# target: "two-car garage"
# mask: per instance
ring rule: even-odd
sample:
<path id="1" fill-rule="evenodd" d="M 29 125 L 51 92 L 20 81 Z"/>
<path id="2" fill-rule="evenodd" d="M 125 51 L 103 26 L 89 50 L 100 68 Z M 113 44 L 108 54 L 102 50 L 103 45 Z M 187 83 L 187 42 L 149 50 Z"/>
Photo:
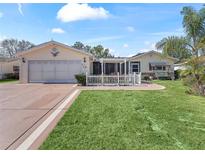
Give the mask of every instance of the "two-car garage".
<path id="1" fill-rule="evenodd" d="M 51 83 L 72 83 L 76 81 L 75 78 L 75 74 L 77 74 L 83 71 L 82 68 L 82 62 L 79 60 L 32 60 L 28 61 L 28 66 L 29 76 L 28 74 L 29 82 L 32 83 L 36 82 Z"/>
<path id="2" fill-rule="evenodd" d="M 21 83 L 76 83 L 75 75 L 78 74 L 85 73 L 89 73 L 90 63 L 90 59 L 92 59 L 92 55 L 84 51 L 78 50 L 61 43 L 54 41 L 50 41 L 45 43 L 44 43 L 25 51 L 19 53 L 18 56 L 20 60 L 20 79 Z"/>

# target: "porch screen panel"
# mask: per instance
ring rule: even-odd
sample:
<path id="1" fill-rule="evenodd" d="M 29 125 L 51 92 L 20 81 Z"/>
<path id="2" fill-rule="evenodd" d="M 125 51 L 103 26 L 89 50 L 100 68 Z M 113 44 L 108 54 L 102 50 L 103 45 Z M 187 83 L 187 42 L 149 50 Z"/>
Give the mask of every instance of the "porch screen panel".
<path id="1" fill-rule="evenodd" d="M 98 75 L 101 74 L 101 63 L 99 62 L 93 62 L 93 73 L 94 75 Z"/>

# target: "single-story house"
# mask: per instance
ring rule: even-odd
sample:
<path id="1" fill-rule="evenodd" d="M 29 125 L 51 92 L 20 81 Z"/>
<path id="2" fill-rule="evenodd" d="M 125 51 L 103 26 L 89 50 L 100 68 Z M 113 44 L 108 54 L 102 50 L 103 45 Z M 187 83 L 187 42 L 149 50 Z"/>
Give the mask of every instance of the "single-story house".
<path id="1" fill-rule="evenodd" d="M 151 51 L 144 53 L 138 54 L 134 56 L 130 57 L 126 57 L 104 58 L 98 59 L 91 54 L 87 52 L 73 48 L 67 45 L 54 41 L 50 41 L 34 47 L 26 51 L 19 52 L 17 55 L 20 61 L 20 82 L 22 83 L 49 82 L 57 82 L 55 83 L 64 82 L 76 82 L 75 77 L 76 74 L 86 73 L 90 75 L 103 75 L 101 74 L 110 75 L 114 75 L 119 74 L 121 75 L 126 74 L 139 73 L 141 72 L 142 76 L 154 75 L 157 77 L 162 77 L 166 76 L 172 78 L 174 77 L 174 63 L 178 60 L 171 57 L 165 57 L 160 53 L 155 51 Z"/>
<path id="2" fill-rule="evenodd" d="M 175 72 L 177 70 L 186 70 L 188 68 L 187 63 L 189 61 L 185 60 L 187 61 L 179 62 L 174 64 L 174 68 Z M 200 64 L 204 65 L 205 67 L 205 56 L 201 55 L 203 56 L 198 57 L 200 58 Z"/>
<path id="3" fill-rule="evenodd" d="M 175 71 L 180 70 L 186 70 L 187 68 L 186 63 L 188 62 L 182 62 L 184 63 L 180 63 L 174 64 L 174 69 Z"/>
<path id="4" fill-rule="evenodd" d="M 0 57 L 0 79 L 6 78 L 5 77 L 5 75 L 8 74 L 18 74 L 19 72 L 19 60 L 16 58 L 10 58 Z"/>

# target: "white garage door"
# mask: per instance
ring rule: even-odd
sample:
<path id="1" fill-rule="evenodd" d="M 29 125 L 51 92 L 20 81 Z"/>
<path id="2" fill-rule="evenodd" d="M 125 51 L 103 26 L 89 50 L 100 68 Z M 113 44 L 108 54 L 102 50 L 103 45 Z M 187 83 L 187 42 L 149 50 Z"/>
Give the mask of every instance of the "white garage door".
<path id="1" fill-rule="evenodd" d="M 81 60 L 68 60 L 70 61 L 62 60 L 31 60 L 33 61 L 29 61 L 29 82 L 43 82 L 60 83 L 66 82 L 71 83 L 76 82 L 75 78 L 75 74 L 83 73 L 82 72 L 82 64 Z"/>

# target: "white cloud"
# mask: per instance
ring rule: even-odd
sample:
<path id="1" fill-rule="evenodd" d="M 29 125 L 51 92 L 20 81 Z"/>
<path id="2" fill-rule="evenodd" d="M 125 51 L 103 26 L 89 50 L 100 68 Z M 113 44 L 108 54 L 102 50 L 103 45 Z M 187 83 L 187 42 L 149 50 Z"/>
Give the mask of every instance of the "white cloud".
<path id="1" fill-rule="evenodd" d="M 87 43 L 99 43 L 103 41 L 115 40 L 123 38 L 123 36 L 105 36 L 103 37 L 93 38 L 85 40 L 84 42 Z"/>
<path id="2" fill-rule="evenodd" d="M 141 52 L 147 52 L 152 50 L 156 50 L 155 44 L 157 43 L 151 43 L 150 41 L 146 41 L 144 42 L 149 44 L 145 44 L 147 45 L 147 47 L 139 50 Z M 150 43 L 148 43 L 148 42 L 149 42 Z"/>
<path id="3" fill-rule="evenodd" d="M 0 18 L 4 17 L 3 16 L 3 13 L 1 11 L 0 13 Z"/>
<path id="4" fill-rule="evenodd" d="M 130 54 L 126 57 L 131 57 L 137 54 L 135 53 L 131 54 Z"/>
<path id="5" fill-rule="evenodd" d="M 109 52 L 116 57 L 119 57 L 121 55 L 113 49 L 109 48 Z"/>
<path id="6" fill-rule="evenodd" d="M 144 44 L 146 45 L 150 45 L 150 41 L 145 41 Z"/>
<path id="7" fill-rule="evenodd" d="M 184 35 L 184 31 L 183 28 L 177 28 L 177 29 L 170 31 L 166 31 L 158 32 L 150 33 L 151 35 L 158 36 L 163 36 L 164 37 L 174 35 L 178 35 L 179 36 Z"/>
<path id="8" fill-rule="evenodd" d="M 124 49 L 125 48 L 128 48 L 129 47 L 128 44 L 124 43 L 126 44 L 123 44 Z"/>
<path id="9" fill-rule="evenodd" d="M 1 41 L 8 38 L 8 37 L 4 35 L 0 35 L 0 41 Z"/>
<path id="10" fill-rule="evenodd" d="M 178 28 L 177 27 L 176 32 L 182 32 L 180 33 L 184 32 L 184 29 L 182 28 Z"/>
<path id="11" fill-rule="evenodd" d="M 22 9 L 22 4 L 18 3 L 18 10 L 21 15 L 24 16 Z"/>
<path id="12" fill-rule="evenodd" d="M 144 48 L 139 50 L 141 52 L 147 52 L 153 50 L 149 48 Z"/>
<path id="13" fill-rule="evenodd" d="M 157 44 L 155 43 L 153 43 L 150 45 L 151 49 L 155 50 L 156 49 L 155 45 Z"/>
<path id="14" fill-rule="evenodd" d="M 59 28 L 54 28 L 50 30 L 52 31 L 50 32 L 60 34 L 66 33 L 65 32 L 63 29 Z"/>
<path id="15" fill-rule="evenodd" d="M 135 30 L 135 28 L 131 26 L 127 26 L 127 30 L 130 32 L 134 32 Z"/>
<path id="16" fill-rule="evenodd" d="M 87 4 L 82 4 L 70 3 L 65 5 L 58 11 L 57 15 L 57 19 L 58 19 L 63 22 L 69 22 L 81 20 L 101 19 L 103 19 L 108 18 L 109 14 L 109 12 L 103 8 L 102 7 L 96 8 L 92 7 Z"/>

